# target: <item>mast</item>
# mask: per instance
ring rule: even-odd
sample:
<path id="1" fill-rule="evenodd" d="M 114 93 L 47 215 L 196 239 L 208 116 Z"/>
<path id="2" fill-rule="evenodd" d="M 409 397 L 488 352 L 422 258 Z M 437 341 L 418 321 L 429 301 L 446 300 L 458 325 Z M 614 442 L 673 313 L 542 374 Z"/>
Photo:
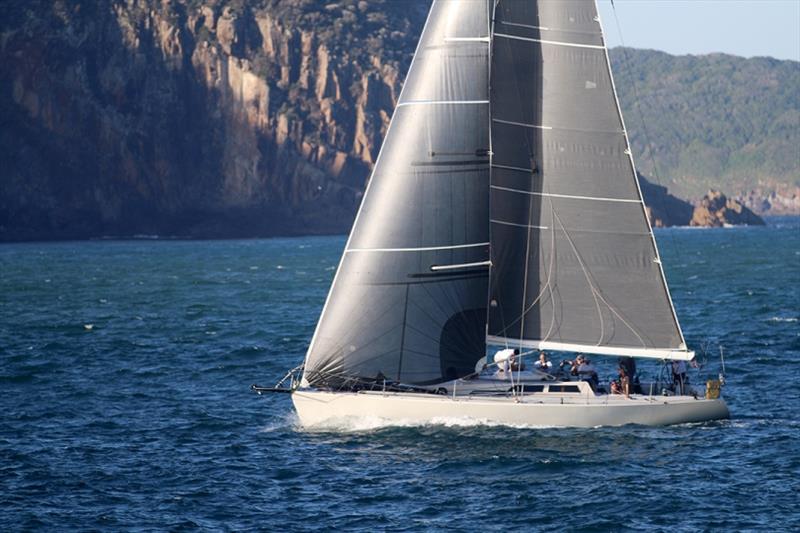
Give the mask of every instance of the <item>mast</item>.
<path id="1" fill-rule="evenodd" d="M 494 17 L 490 83 L 492 160 L 491 167 L 491 270 L 487 342 L 539 348 L 613 355 L 690 359 L 669 295 L 654 238 L 645 211 L 613 82 L 594 0 L 540 0 L 533 2 L 498 1 Z"/>
<path id="2" fill-rule="evenodd" d="M 489 239 L 487 226 L 489 177 L 488 86 L 488 1 L 435 0 L 431 8 L 390 125 L 306 357 L 303 381 L 306 385 L 339 389 L 353 388 L 383 379 L 413 384 L 432 383 L 469 374 L 485 352 L 486 295 L 488 290 Z"/>

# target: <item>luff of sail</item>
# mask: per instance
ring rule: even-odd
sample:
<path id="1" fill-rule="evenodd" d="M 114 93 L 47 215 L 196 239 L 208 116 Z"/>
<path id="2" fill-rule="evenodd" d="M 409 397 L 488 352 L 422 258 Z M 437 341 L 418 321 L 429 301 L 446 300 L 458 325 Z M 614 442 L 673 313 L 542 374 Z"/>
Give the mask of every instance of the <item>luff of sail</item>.
<path id="1" fill-rule="evenodd" d="M 686 348 L 667 288 L 653 234 L 645 212 L 616 95 L 595 2 L 591 0 L 542 0 L 527 2 L 500 0 L 495 7 L 491 59 L 491 261 L 488 341 L 537 348 L 649 357 L 690 359 L 693 355 Z"/>
<path id="2" fill-rule="evenodd" d="M 487 1 L 436 0 L 432 6 L 384 142 L 306 358 L 303 382 L 318 387 L 349 388 L 384 379 L 414 384 L 430 383 L 468 374 L 485 352 L 486 301 L 488 277 L 489 142 L 488 87 L 489 10 Z"/>

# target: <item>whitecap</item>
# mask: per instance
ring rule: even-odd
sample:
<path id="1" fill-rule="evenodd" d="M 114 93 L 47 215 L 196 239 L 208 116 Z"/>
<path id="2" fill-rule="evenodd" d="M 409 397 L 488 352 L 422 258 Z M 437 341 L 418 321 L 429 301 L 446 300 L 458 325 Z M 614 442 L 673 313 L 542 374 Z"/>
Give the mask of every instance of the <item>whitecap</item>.
<path id="1" fill-rule="evenodd" d="M 297 431 L 318 432 L 353 433 L 368 432 L 391 428 L 415 428 L 432 427 L 455 428 L 492 427 L 504 427 L 516 429 L 537 429 L 548 428 L 554 426 L 531 424 L 517 424 L 505 423 L 487 419 L 479 419 L 468 417 L 435 417 L 427 421 L 422 421 L 410 419 L 389 419 L 376 416 L 349 416 L 332 418 L 311 426 L 302 426 L 298 420 L 296 426 Z"/>
<path id="2" fill-rule="evenodd" d="M 273 422 L 263 427 L 258 431 L 261 433 L 269 433 L 286 429 L 299 425 L 299 420 L 295 412 L 292 411 L 277 417 Z"/>
<path id="3" fill-rule="evenodd" d="M 773 322 L 798 322 L 799 319 L 796 317 L 772 317 L 768 319 L 768 321 Z"/>

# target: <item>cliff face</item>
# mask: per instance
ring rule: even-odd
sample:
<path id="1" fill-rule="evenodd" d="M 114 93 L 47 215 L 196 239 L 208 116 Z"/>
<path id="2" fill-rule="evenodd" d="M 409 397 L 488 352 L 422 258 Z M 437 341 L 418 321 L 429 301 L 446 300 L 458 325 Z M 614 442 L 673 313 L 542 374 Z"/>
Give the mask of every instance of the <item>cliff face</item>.
<path id="1" fill-rule="evenodd" d="M 671 195 L 666 187 L 654 184 L 638 173 L 640 187 L 648 216 L 653 227 L 662 227 L 688 225 L 692 217 L 694 206 L 690 203 Z"/>
<path id="2" fill-rule="evenodd" d="M 0 241 L 151 234 L 204 237 L 259 236 L 347 232 L 384 136 L 429 5 L 429 0 L 106 0 L 98 2 L 75 0 L 29 0 L 4 6 L 0 26 Z M 694 208 L 656 188 L 649 192 L 642 186 L 655 225 L 689 224 Z"/>
<path id="3" fill-rule="evenodd" d="M 427 2 L 313 2 L 301 0 L 238 1 L 148 0 L 93 2 L 59 0 L 21 3 L 5 8 L 0 37 L 0 128 L 2 187 L 0 191 L 0 240 L 40 238 L 74 238 L 107 235 L 160 234 L 210 237 L 343 232 L 349 227 L 396 102 L 402 78 L 427 11 Z"/>

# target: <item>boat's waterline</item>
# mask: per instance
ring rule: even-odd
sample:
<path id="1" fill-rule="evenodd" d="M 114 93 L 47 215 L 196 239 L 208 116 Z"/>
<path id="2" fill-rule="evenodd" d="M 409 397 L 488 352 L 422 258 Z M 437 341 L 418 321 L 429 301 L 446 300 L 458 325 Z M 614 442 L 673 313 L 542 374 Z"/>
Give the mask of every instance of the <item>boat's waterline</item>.
<path id="1" fill-rule="evenodd" d="M 620 426 L 630 424 L 658 426 L 725 419 L 731 417 L 724 399 L 697 399 L 685 396 L 671 397 L 634 395 L 629 399 L 622 396 L 587 398 L 567 397 L 542 399 L 533 395 L 520 398 L 478 398 L 443 396 L 427 394 L 365 392 L 352 393 L 298 390 L 291 395 L 301 424 L 305 427 L 326 426 L 337 422 L 363 418 L 382 419 L 386 424 L 419 425 L 435 424 L 442 420 L 471 420 L 477 423 L 488 421 L 493 425 L 503 425 L 533 427 L 581 427 Z"/>

